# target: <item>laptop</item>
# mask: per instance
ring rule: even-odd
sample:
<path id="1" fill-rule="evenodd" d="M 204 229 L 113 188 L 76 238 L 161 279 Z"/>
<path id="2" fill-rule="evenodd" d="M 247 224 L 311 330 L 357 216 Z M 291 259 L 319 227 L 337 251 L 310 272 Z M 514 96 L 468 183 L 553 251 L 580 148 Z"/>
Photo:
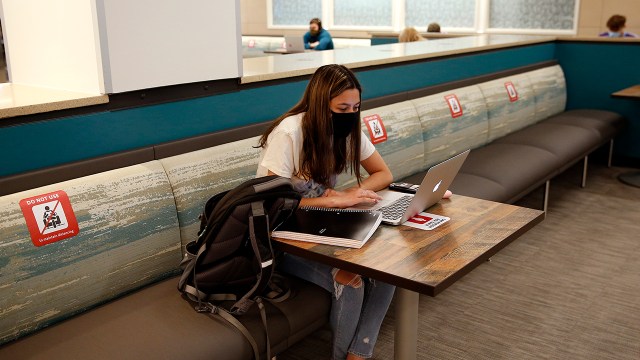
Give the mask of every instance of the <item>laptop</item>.
<path id="1" fill-rule="evenodd" d="M 284 44 L 283 42 L 284 47 L 274 50 L 268 52 L 273 53 L 280 53 L 284 54 L 299 53 L 305 52 L 305 48 L 304 44 L 303 37 L 298 35 L 286 35 L 284 38 Z"/>
<path id="2" fill-rule="evenodd" d="M 415 195 L 389 190 L 383 190 L 378 193 L 383 199 L 373 206 L 369 205 L 359 205 L 351 208 L 354 209 L 363 209 L 378 210 L 382 211 L 382 222 L 391 225 L 400 225 L 412 217 L 437 203 L 442 197 L 451 184 L 471 150 L 467 150 L 459 154 L 430 168 L 425 175 Z"/>

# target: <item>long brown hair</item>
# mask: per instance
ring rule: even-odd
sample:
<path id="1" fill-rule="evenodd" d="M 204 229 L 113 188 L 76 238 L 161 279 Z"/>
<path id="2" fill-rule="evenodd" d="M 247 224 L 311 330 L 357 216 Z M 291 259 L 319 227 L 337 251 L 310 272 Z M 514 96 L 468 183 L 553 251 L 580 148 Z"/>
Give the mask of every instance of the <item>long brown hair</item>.
<path id="1" fill-rule="evenodd" d="M 345 139 L 334 139 L 330 101 L 348 89 L 357 89 L 361 95 L 361 86 L 353 72 L 343 65 L 333 64 L 319 67 L 311 78 L 301 99 L 297 104 L 273 122 L 260 139 L 259 144 L 262 148 L 266 147 L 268 136 L 286 117 L 304 113 L 302 121 L 303 143 L 299 173 L 295 175 L 301 178 L 310 179 L 327 187 L 332 186 L 331 181 L 334 175 L 344 172 L 349 167 L 359 183 L 361 182 L 360 165 L 360 150 L 361 140 L 360 121 L 356 122 L 350 132 L 350 142 Z M 361 113 L 358 108 L 358 119 Z"/>

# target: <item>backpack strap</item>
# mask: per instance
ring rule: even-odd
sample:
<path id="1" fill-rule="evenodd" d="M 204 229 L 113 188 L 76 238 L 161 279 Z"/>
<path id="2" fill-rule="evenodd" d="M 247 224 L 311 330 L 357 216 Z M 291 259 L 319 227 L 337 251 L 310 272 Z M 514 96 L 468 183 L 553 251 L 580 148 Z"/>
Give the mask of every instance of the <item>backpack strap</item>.
<path id="1" fill-rule="evenodd" d="M 206 243 L 203 243 L 199 249 L 197 254 L 193 254 L 188 251 L 186 251 L 185 255 L 179 266 L 183 269 L 183 271 L 179 280 L 178 287 L 179 290 L 192 300 L 198 302 L 197 309 L 203 307 L 201 302 L 213 300 L 218 301 L 237 300 L 237 297 L 233 294 L 208 294 L 201 291 L 197 288 L 195 273 L 195 266 L 200 255 L 206 251 L 207 247 Z M 189 285 L 187 281 L 191 274 L 195 286 Z M 205 234 L 204 230 L 201 234 Z"/>
<path id="2" fill-rule="evenodd" d="M 247 328 L 231 314 L 227 312 L 224 308 L 218 307 L 210 303 L 206 303 L 204 306 L 198 309 L 197 308 L 198 312 L 207 312 L 210 316 L 215 317 L 216 314 L 221 317 L 235 327 L 248 341 L 253 351 L 255 360 L 260 360 L 260 355 L 257 344 L 255 340 Z M 261 316 L 263 320 L 263 323 L 266 329 L 266 312 L 263 317 L 264 307 L 262 305 L 261 312 Z M 267 338 L 267 359 L 270 360 L 270 345 L 268 335 Z"/>
<path id="3" fill-rule="evenodd" d="M 244 314 L 254 302 L 251 298 L 260 290 L 266 288 L 271 278 L 274 268 L 274 263 L 273 250 L 270 242 L 269 219 L 268 215 L 264 210 L 263 201 L 251 202 L 252 214 L 249 218 L 249 236 L 254 254 L 260 265 L 260 273 L 257 274 L 258 280 L 254 286 L 240 299 L 233 305 L 230 311 L 233 314 Z"/>

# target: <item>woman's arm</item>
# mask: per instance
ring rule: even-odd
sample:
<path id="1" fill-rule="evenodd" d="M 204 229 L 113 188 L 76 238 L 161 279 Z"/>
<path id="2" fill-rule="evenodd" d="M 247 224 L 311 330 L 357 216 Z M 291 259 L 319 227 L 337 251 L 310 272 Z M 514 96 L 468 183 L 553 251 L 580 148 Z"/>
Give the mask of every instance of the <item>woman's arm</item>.
<path id="1" fill-rule="evenodd" d="M 354 189 L 353 191 L 345 192 L 338 192 L 330 188 L 323 196 L 314 198 L 305 198 L 301 199 L 300 206 L 324 207 L 333 208 L 345 208 L 361 204 L 374 204 L 382 198 L 373 191 L 362 189 Z M 278 175 L 271 171 L 268 171 L 268 175 Z"/>
<path id="2" fill-rule="evenodd" d="M 370 176 L 362 182 L 359 187 L 361 189 L 377 191 L 384 189 L 393 181 L 393 176 L 381 155 L 380 155 L 376 149 L 373 154 L 366 159 L 361 161 L 361 164 Z"/>

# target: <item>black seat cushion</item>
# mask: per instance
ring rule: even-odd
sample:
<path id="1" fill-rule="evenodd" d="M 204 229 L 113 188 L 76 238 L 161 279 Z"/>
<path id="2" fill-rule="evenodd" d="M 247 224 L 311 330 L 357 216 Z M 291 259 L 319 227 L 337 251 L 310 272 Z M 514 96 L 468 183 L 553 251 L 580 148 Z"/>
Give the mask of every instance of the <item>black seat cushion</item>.
<path id="1" fill-rule="evenodd" d="M 626 118 L 617 113 L 601 110 L 588 110 L 571 110 L 551 117 L 543 122 L 547 123 L 562 124 L 581 127 L 594 130 L 599 134 L 603 142 L 607 141 L 614 137 L 626 124 Z"/>
<path id="2" fill-rule="evenodd" d="M 204 314 L 197 313 L 189 302 L 182 298 L 177 289 L 177 278 L 172 278 L 141 290 L 26 337 L 4 345 L 0 350 L 0 358 L 13 359 L 168 359 L 218 359 L 229 360 L 252 359 L 253 353 L 249 344 L 241 334 L 224 320 L 212 318 Z M 301 280 L 291 279 L 292 296 L 277 306 L 266 303 L 271 345 L 275 353 L 283 351 L 294 342 L 319 328 L 327 321 L 331 301 L 330 296 L 324 289 Z M 253 334 L 261 350 L 265 348 L 265 335 L 256 305 L 250 312 L 239 318 Z M 313 309 L 308 311 L 294 311 L 294 309 Z"/>
<path id="3" fill-rule="evenodd" d="M 462 167 L 461 173 L 482 178 L 501 185 L 505 190 L 509 198 L 551 177 L 562 164 L 556 155 L 544 149 L 527 145 L 498 143 L 494 142 L 483 147 L 472 150 Z M 465 182 L 472 180 L 472 177 L 464 180 L 460 179 Z M 484 185 L 489 182 L 483 181 Z"/>
<path id="4" fill-rule="evenodd" d="M 453 193 L 497 202 L 507 202 L 511 197 L 511 195 L 504 186 L 490 179 L 467 173 L 458 173 L 450 187 L 450 189 Z"/>
<path id="5" fill-rule="evenodd" d="M 552 153 L 561 161 L 560 168 L 574 162 L 594 150 L 602 144 L 602 138 L 596 131 L 577 126 L 542 122 L 528 127 L 507 135 L 494 141 L 495 144 L 517 144 L 534 146 Z"/>

